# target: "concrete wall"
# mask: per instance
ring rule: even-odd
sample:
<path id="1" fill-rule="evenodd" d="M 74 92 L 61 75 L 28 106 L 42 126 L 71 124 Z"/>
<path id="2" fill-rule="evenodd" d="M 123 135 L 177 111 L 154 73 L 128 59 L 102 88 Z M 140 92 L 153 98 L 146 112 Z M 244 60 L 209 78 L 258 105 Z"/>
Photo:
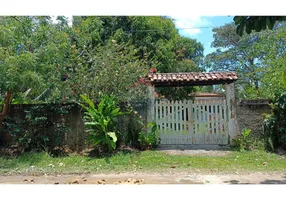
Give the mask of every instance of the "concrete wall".
<path id="1" fill-rule="evenodd" d="M 239 131 L 241 134 L 241 130 L 245 127 L 251 129 L 253 134 L 262 134 L 263 132 L 262 123 L 263 125 L 263 113 L 270 113 L 271 110 L 268 104 L 268 100 L 243 100 L 239 102 L 238 101 L 236 110 L 237 114 L 237 119 Z M 75 106 L 71 108 L 68 114 L 64 116 L 59 116 L 55 115 L 51 120 L 51 122 L 63 119 L 69 131 L 64 134 L 63 144 L 68 145 L 71 149 L 76 150 L 82 150 L 85 146 L 85 136 L 83 119 L 83 111 L 79 106 Z M 18 121 L 24 120 L 25 115 L 24 110 L 29 107 L 34 105 L 11 105 L 10 110 L 10 116 L 17 118 Z M 148 102 L 142 102 L 136 102 L 132 103 L 133 107 L 138 113 L 142 118 L 142 119 L 147 125 L 148 105 L 147 107 Z M 132 121 L 129 116 L 123 116 L 118 119 L 118 125 L 119 131 L 123 134 L 127 134 L 128 130 L 128 127 Z M 11 137 L 7 134 L 3 138 L 3 134 L 0 139 L 4 140 L 11 141 Z M 127 104 L 121 104 L 120 107 L 124 110 Z M 49 127 L 49 132 L 52 132 L 53 126 Z"/>
<path id="2" fill-rule="evenodd" d="M 268 114 L 272 111 L 269 105 L 269 100 L 242 100 L 237 103 L 237 118 L 240 134 L 242 130 L 244 127 L 252 130 L 251 134 L 257 134 L 255 135 L 263 134 L 263 121 L 264 119 L 263 114 Z"/>
<path id="3" fill-rule="evenodd" d="M 85 127 L 83 119 L 84 113 L 83 109 L 76 104 L 69 104 L 72 105 L 68 113 L 64 115 L 60 115 L 56 113 L 54 113 L 49 117 L 48 121 L 49 125 L 46 131 L 50 134 L 54 134 L 54 130 L 57 122 L 60 121 L 64 123 L 67 129 L 67 130 L 63 135 L 62 144 L 67 145 L 70 149 L 75 150 L 82 150 L 86 146 L 85 142 L 86 136 L 85 131 Z M 13 118 L 13 119 L 19 126 L 25 119 L 25 110 L 38 105 L 32 105 L 26 104 L 24 105 L 10 105 L 9 112 L 9 117 Z M 131 104 L 136 112 L 141 116 L 144 123 L 147 124 L 147 102 L 135 102 Z M 132 121 L 128 115 L 123 115 L 118 118 L 117 126 L 119 130 L 122 134 L 127 134 L 128 130 L 128 127 Z M 0 133 L 0 145 L 4 146 L 8 144 L 13 146 L 12 138 L 10 134 L 5 131 L 4 133 Z M 121 103 L 120 106 L 122 111 L 126 111 L 126 103 Z M 61 104 L 56 106 L 61 107 Z"/>

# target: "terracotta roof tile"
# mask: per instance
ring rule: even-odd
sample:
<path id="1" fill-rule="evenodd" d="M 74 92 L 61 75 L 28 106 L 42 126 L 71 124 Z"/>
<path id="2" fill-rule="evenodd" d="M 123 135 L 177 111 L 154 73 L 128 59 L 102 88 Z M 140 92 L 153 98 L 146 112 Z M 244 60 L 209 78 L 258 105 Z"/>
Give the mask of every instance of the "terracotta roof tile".
<path id="1" fill-rule="evenodd" d="M 184 73 L 149 73 L 147 77 L 148 80 L 154 83 L 164 83 L 173 82 L 171 83 L 178 82 L 196 83 L 203 82 L 215 82 L 213 81 L 220 82 L 232 82 L 238 79 L 238 78 L 235 72 L 188 72 Z"/>

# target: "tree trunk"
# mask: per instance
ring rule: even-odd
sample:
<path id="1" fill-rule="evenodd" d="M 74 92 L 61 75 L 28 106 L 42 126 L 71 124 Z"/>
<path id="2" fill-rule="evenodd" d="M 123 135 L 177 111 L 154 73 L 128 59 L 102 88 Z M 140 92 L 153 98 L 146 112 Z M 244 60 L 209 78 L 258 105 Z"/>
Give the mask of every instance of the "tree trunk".
<path id="1" fill-rule="evenodd" d="M 12 96 L 12 92 L 11 91 L 7 91 L 5 94 L 4 102 L 1 115 L 0 116 L 0 126 L 1 128 L 3 126 L 3 122 L 6 116 L 8 115 L 9 111 L 9 103 Z"/>

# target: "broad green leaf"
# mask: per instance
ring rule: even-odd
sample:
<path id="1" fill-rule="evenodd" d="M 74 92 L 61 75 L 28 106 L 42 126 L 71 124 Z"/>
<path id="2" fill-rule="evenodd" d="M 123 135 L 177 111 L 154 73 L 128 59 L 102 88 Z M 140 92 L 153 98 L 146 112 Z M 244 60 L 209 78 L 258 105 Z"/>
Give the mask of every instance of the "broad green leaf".
<path id="1" fill-rule="evenodd" d="M 114 116 L 117 116 L 119 114 L 120 108 L 116 108 L 110 113 Z"/>
<path id="2" fill-rule="evenodd" d="M 117 141 L 117 137 L 115 133 L 116 132 L 108 132 L 107 135 L 109 135 L 112 139 L 113 142 L 116 142 Z"/>
<path id="3" fill-rule="evenodd" d="M 80 95 L 83 100 L 87 103 L 88 103 L 89 106 L 93 108 L 95 108 L 94 104 L 88 97 L 84 95 Z"/>

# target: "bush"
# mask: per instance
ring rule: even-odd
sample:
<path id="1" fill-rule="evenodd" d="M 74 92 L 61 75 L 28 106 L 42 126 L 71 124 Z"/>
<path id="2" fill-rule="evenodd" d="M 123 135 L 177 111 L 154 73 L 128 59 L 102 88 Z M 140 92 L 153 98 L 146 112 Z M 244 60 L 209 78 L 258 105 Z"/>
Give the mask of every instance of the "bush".
<path id="1" fill-rule="evenodd" d="M 239 138 L 233 139 L 234 146 L 238 147 L 240 151 L 247 150 L 251 150 L 252 148 L 252 144 L 253 144 L 249 136 L 251 132 L 251 130 L 246 128 L 243 128 L 242 130 L 242 134 L 238 137 Z"/>
<path id="2" fill-rule="evenodd" d="M 155 147 L 156 147 L 157 143 L 156 134 L 157 126 L 154 122 L 150 122 L 147 126 L 149 128 L 151 128 L 151 132 L 146 132 L 148 133 L 142 132 L 140 132 L 139 135 L 138 140 L 140 145 L 140 149 L 144 149 L 143 150 L 147 149 L 151 149 Z"/>
<path id="3" fill-rule="evenodd" d="M 283 86 L 283 90 L 278 90 L 274 96 L 273 103 L 269 105 L 271 106 L 272 110 L 271 114 L 267 115 L 266 116 L 264 122 L 264 132 L 267 143 L 268 150 L 269 149 L 273 151 L 277 148 L 281 147 L 286 150 L 286 82 L 285 73 L 282 73 L 281 80 Z"/>
<path id="4" fill-rule="evenodd" d="M 56 147 L 61 147 L 63 144 L 63 137 L 65 132 L 69 131 L 66 127 L 65 120 L 61 117 L 67 114 L 69 109 L 73 105 L 66 105 L 62 106 L 51 104 L 43 104 L 41 105 L 36 105 L 25 109 L 25 116 L 24 120 L 17 120 L 13 118 L 7 118 L 5 125 L 5 132 L 11 134 L 13 140 L 12 142 L 25 149 L 25 151 L 36 150 L 40 150 L 49 151 Z"/>
<path id="5" fill-rule="evenodd" d="M 278 94 L 274 100 L 274 103 L 271 104 L 272 111 L 271 114 L 267 115 L 265 118 L 263 126 L 264 126 L 264 132 L 267 142 L 268 149 L 274 151 L 276 148 L 281 147 L 286 150 L 286 93 L 281 93 L 283 94 Z"/>
<path id="6" fill-rule="evenodd" d="M 88 105 L 88 107 L 82 104 L 79 104 L 87 111 L 84 116 L 85 124 L 88 128 L 86 131 L 88 134 L 88 142 L 90 142 L 96 147 L 101 146 L 103 151 L 110 153 L 116 149 L 116 143 L 117 139 L 116 130 L 116 118 L 120 115 L 125 114 L 122 112 L 120 112 L 120 108 L 117 106 L 117 102 L 113 96 L 107 96 L 105 95 L 101 97 L 101 100 L 97 107 L 94 104 L 89 98 L 82 94 L 81 97 Z"/>

